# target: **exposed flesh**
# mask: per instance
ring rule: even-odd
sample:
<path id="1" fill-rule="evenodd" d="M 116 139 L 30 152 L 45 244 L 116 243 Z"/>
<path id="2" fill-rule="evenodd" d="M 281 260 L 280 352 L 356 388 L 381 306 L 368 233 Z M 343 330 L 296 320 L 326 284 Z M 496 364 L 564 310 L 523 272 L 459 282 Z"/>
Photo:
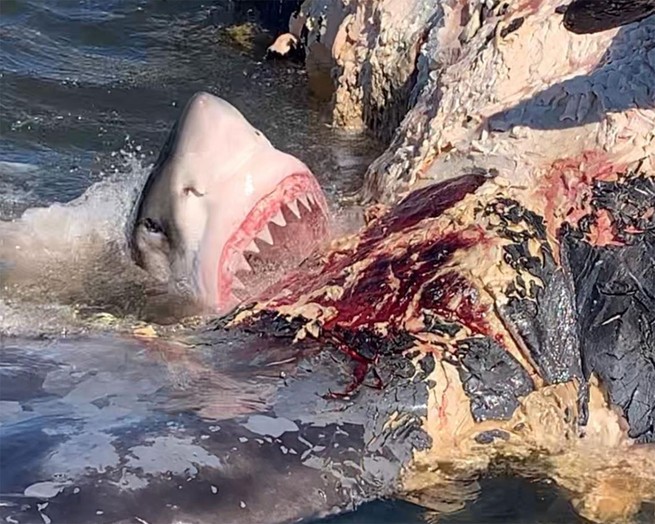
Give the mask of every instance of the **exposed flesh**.
<path id="1" fill-rule="evenodd" d="M 518 471 L 546 474 L 573 493 L 578 511 L 597 522 L 626 517 L 638 510 L 641 502 L 655 499 L 655 459 L 652 445 L 637 445 L 655 440 L 655 380 L 653 326 L 655 175 L 655 19 L 584 37 L 567 32 L 555 10 L 561 2 L 544 0 L 507 4 L 503 13 L 493 11 L 465 36 L 462 12 L 467 2 L 444 2 L 443 23 L 434 26 L 439 46 L 434 75 L 399 128 L 397 140 L 368 172 L 367 196 L 393 201 L 399 193 L 415 190 L 396 207 L 375 207 L 370 225 L 359 234 L 337 241 L 320 261 L 267 290 L 264 302 L 241 312 L 233 323 L 287 320 L 297 339 L 316 338 L 352 359 L 352 382 L 344 393 L 353 396 L 361 385 L 380 386 L 377 367 L 392 355 L 402 354 L 429 373 L 430 402 L 423 426 L 433 439 L 429 451 L 417 452 L 404 480 L 406 492 L 424 504 L 455 477 L 480 472 L 499 456 L 513 463 Z M 405 3 L 383 1 L 377 7 L 388 28 L 404 23 Z M 364 4 L 348 22 L 351 36 L 348 46 L 366 46 Z M 446 182 L 421 190 L 422 180 Z M 488 181 L 470 172 L 495 174 Z"/>

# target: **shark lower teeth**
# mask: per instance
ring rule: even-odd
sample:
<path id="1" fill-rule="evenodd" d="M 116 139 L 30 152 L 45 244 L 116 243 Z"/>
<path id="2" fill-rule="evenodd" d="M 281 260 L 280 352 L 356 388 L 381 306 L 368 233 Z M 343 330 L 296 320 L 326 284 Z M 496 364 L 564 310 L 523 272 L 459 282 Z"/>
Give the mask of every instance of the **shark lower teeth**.
<path id="1" fill-rule="evenodd" d="M 286 221 L 283 215 L 281 210 L 279 210 L 274 217 L 271 218 L 270 221 L 281 227 L 283 227 L 286 225 Z"/>
<path id="2" fill-rule="evenodd" d="M 263 229 L 257 234 L 257 238 L 264 241 L 265 242 L 270 245 L 273 245 L 274 242 L 268 225 L 265 225 Z"/>
<path id="3" fill-rule="evenodd" d="M 248 271 L 248 272 L 252 271 L 252 268 L 242 253 L 236 253 L 234 260 L 234 267 L 233 272 L 235 273 L 238 271 Z"/>
<path id="4" fill-rule="evenodd" d="M 253 239 L 248 246 L 247 245 L 243 252 L 253 252 L 251 253 L 259 254 L 260 252 L 261 251 Z"/>
<path id="5" fill-rule="evenodd" d="M 237 278 L 235 277 L 232 282 L 232 289 L 236 291 L 245 291 L 246 289 L 245 285 Z"/>
<path id="6" fill-rule="evenodd" d="M 300 212 L 298 206 L 298 202 L 295 200 L 286 204 L 287 206 L 298 219 L 300 218 Z"/>

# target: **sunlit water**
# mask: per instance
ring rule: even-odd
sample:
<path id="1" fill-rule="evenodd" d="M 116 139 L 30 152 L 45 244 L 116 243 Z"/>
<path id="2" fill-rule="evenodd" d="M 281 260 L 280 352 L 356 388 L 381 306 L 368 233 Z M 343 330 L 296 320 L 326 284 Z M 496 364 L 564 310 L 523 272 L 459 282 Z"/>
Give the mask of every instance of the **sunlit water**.
<path id="1" fill-rule="evenodd" d="M 358 185 L 367 164 L 380 152 L 380 145 L 363 136 L 354 136 L 329 128 L 324 108 L 309 97 L 304 72 L 296 67 L 261 62 L 262 45 L 241 47 L 229 37 L 224 27 L 256 18 L 234 10 L 234 2 L 214 2 L 211 7 L 196 1 L 56 1 L 0 0 L 0 347 L 6 339 L 36 349 L 35 338 L 54 338 L 49 351 L 75 351 L 75 334 L 114 333 L 116 346 L 123 334 L 146 323 L 167 324 L 156 328 L 166 337 L 184 328 L 180 321 L 190 310 L 136 269 L 126 254 L 125 233 L 129 212 L 161 144 L 184 103 L 197 90 L 207 90 L 229 100 L 279 148 L 297 156 L 311 167 L 327 192 L 336 216 L 348 216 L 343 209 L 348 197 Z M 472 507 L 439 522 L 551 522 L 565 515 L 569 522 L 573 517 L 560 499 L 528 483 L 492 484 Z M 423 522 L 430 519 L 421 508 L 394 502 L 379 502 L 351 514 L 327 520 L 332 523 Z M 527 497 L 525 507 L 516 507 L 514 500 Z M 194 387 L 212 387 L 205 381 Z"/>

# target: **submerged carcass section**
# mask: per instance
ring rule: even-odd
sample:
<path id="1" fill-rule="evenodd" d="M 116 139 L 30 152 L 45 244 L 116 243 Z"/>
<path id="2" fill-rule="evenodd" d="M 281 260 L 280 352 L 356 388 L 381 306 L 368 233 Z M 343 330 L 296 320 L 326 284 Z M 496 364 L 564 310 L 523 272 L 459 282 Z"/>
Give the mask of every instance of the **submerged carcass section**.
<path id="1" fill-rule="evenodd" d="M 343 391 L 325 393 L 332 397 L 353 396 L 361 386 L 384 388 L 389 382 L 403 380 L 386 367 L 380 374 L 380 364 L 398 355 L 414 363 L 430 392 L 424 428 L 433 440 L 429 450 L 416 452 L 401 489 L 425 502 L 425 491 L 447 477 L 444 471 L 479 471 L 501 456 L 524 465 L 527 461 L 577 495 L 577 508 L 593 520 L 636 512 L 641 501 L 655 498 L 655 458 L 650 447 L 635 444 L 655 441 L 655 303 L 655 181 L 650 170 L 617 164 L 598 152 L 586 152 L 581 157 L 559 160 L 512 183 L 503 178 L 468 175 L 417 190 L 391 209 L 379 208 L 363 232 L 335 242 L 329 252 L 268 290 L 264 301 L 238 314 L 232 323 L 270 322 L 271 317 L 289 322 L 298 338 L 315 337 L 335 351 L 352 357 L 352 383 Z M 629 478 L 634 489 L 617 497 L 610 487 Z"/>

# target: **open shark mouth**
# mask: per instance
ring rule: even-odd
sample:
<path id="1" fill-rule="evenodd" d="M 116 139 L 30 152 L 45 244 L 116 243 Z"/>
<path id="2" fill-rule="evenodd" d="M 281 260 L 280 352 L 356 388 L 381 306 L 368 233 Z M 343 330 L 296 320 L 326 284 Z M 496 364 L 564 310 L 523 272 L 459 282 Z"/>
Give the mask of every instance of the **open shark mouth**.
<path id="1" fill-rule="evenodd" d="M 327 204 L 318 183 L 310 173 L 297 173 L 287 177 L 254 206 L 241 224 L 225 243 L 219 260 L 217 300 L 219 304 L 231 304 L 252 299 L 276 281 L 290 269 L 296 267 L 311 254 L 325 237 L 328 231 Z"/>
<path id="2" fill-rule="evenodd" d="M 275 148 L 262 133 L 253 127 L 236 108 L 220 98 L 201 92 L 192 97 L 171 132 L 139 200 L 129 236 L 135 261 L 159 281 L 173 283 L 176 290 L 182 288 L 195 298 L 198 305 L 216 314 L 225 314 L 242 302 L 257 298 L 262 289 L 278 280 L 287 271 L 298 266 L 320 243 L 328 231 L 328 208 L 321 188 L 308 167 L 298 159 Z"/>

